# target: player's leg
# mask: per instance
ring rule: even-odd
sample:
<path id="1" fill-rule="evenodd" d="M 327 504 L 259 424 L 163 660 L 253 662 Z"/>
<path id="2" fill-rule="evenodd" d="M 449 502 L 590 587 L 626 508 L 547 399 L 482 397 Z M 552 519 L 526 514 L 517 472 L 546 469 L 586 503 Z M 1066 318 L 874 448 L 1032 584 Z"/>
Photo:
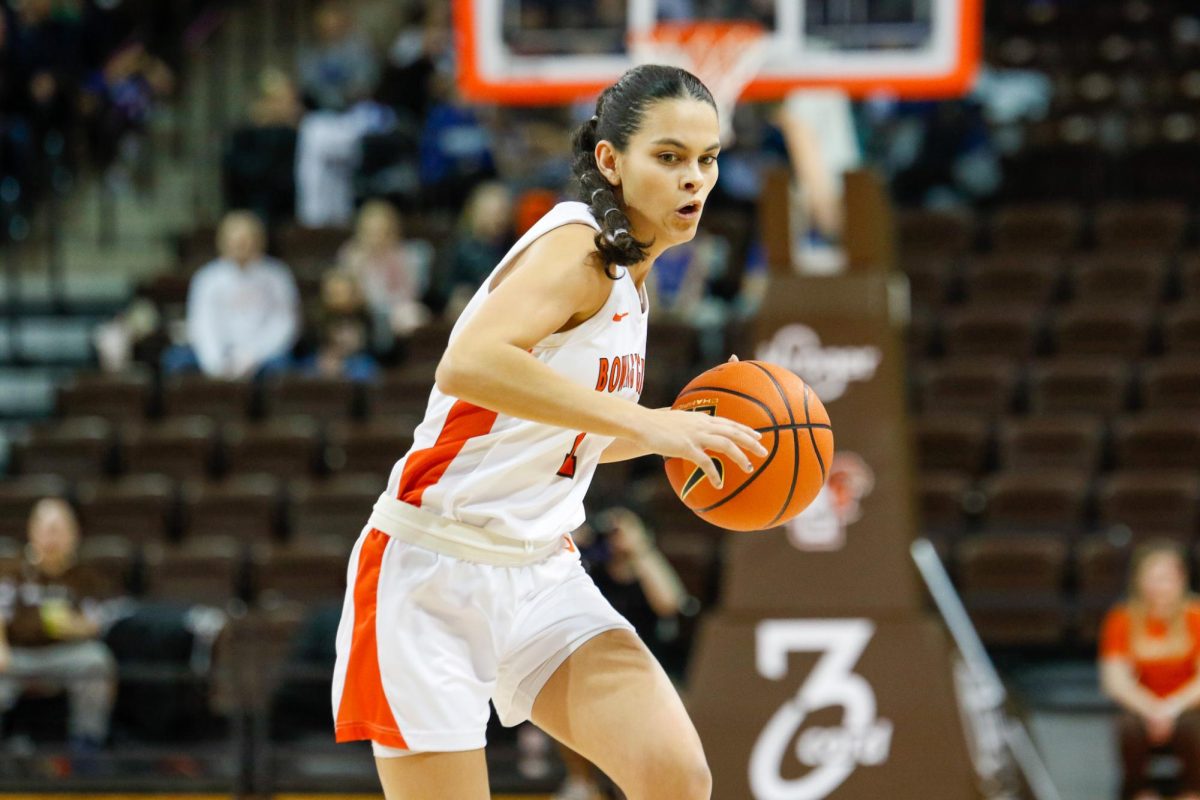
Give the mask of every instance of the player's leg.
<path id="1" fill-rule="evenodd" d="M 376 757 L 376 764 L 386 800 L 490 800 L 487 768 L 483 748 L 464 752 L 421 753 L 398 757 Z"/>
<path id="2" fill-rule="evenodd" d="M 710 800 L 711 776 L 699 737 L 678 695 L 664 671 L 637 636 L 628 630 L 616 629 L 599 634 L 570 655 L 543 686 L 534 703 L 532 718 L 535 724 L 606 772 L 631 800 Z"/>

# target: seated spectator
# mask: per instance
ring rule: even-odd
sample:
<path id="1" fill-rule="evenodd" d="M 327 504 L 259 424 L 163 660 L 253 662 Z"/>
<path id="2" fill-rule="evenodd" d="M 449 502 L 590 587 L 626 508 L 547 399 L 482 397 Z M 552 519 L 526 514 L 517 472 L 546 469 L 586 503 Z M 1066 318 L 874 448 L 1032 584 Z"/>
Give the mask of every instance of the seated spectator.
<path id="1" fill-rule="evenodd" d="M 452 318 L 457 317 L 475 292 L 504 256 L 511 245 L 511 234 L 513 223 L 513 202 L 511 194 L 502 183 L 488 182 L 476 187 L 469 198 L 461 218 L 458 231 L 446 255 L 446 262 L 442 269 L 442 292 L 447 301 L 446 312 Z"/>
<path id="2" fill-rule="evenodd" d="M 345 3 L 338 0 L 329 0 L 318 7 L 314 16 L 316 44 L 300 51 L 298 67 L 302 91 L 307 101 L 320 110 L 341 111 L 372 94 L 378 77 L 379 65 L 369 43 L 356 28 L 355 21 Z"/>
<path id="3" fill-rule="evenodd" d="M 655 545 L 652 536 L 638 515 L 627 509 L 618 507 L 607 510 L 596 517 L 594 530 L 585 525 L 574 536 L 589 574 L 603 595 L 621 615 L 633 625 L 638 635 L 658 658 L 668 639 L 663 634 L 664 627 L 674 622 L 689 602 L 689 597 L 674 569 Z M 593 766 L 586 760 L 566 747 L 559 748 L 567 769 L 566 779 L 554 800 L 598 800 L 601 796 Z"/>
<path id="4" fill-rule="evenodd" d="M 317 325 L 319 340 L 316 352 L 298 362 L 297 367 L 301 373 L 316 376 L 347 379 L 354 381 L 370 381 L 378 375 L 379 364 L 369 351 L 371 320 L 358 285 L 346 273 L 334 271 L 328 274 L 322 282 L 322 302 Z"/>
<path id="5" fill-rule="evenodd" d="M 287 74 L 277 68 L 267 68 L 259 75 L 258 94 L 251 104 L 248 123 L 234 130 L 226 141 L 223 157 L 223 173 L 226 203 L 229 207 L 250 209 L 272 224 L 290 219 L 295 211 L 296 182 L 295 170 L 298 128 L 304 110 L 295 85 Z"/>
<path id="6" fill-rule="evenodd" d="M 116 664 L 109 649 L 100 639 L 102 623 L 101 601 L 111 596 L 104 576 L 76 562 L 80 528 L 71 507 L 62 499 L 44 499 L 34 506 L 28 525 L 28 546 L 17 573 L 0 581 L 0 708 L 9 709 L 23 691 L 32 686 L 66 691 L 70 708 L 68 726 L 71 748 L 84 758 L 106 744 L 116 689 Z"/>
<path id="7" fill-rule="evenodd" d="M 1121 797 L 1125 800 L 1162 800 L 1151 788 L 1146 772 L 1150 756 L 1156 748 L 1172 750 L 1182 762 L 1181 800 L 1200 800 L 1200 669 L 1200 603 L 1187 591 L 1188 579 L 1184 550 L 1169 540 L 1146 544 L 1135 554 L 1127 600 L 1110 611 L 1103 625 L 1100 641 L 1101 679 L 1104 692 L 1122 708 L 1118 729 L 1124 777 Z"/>
<path id="8" fill-rule="evenodd" d="M 249 212 L 235 211 L 226 215 L 218 228 L 217 245 L 220 257 L 196 271 L 189 288 L 187 306 L 187 344 L 171 348 L 164 354 L 163 369 L 170 374 L 199 370 L 210 376 L 231 379 L 251 378 L 286 368 L 290 362 L 290 352 L 298 337 L 300 329 L 299 294 L 291 272 L 283 263 L 264 255 L 265 231 L 259 218 Z"/>
<path id="9" fill-rule="evenodd" d="M 474 188 L 482 181 L 493 179 L 497 175 L 492 130 L 482 117 L 486 112 L 477 105 L 466 102 L 461 97 L 453 74 L 438 70 L 432 81 L 434 101 L 425 117 L 419 143 L 421 192 L 426 206 L 439 209 L 459 209 Z"/>
<path id="10" fill-rule="evenodd" d="M 404 336 L 429 321 L 432 312 L 420 301 L 429 286 L 433 247 L 423 240 L 404 240 L 402 218 L 391 204 L 381 200 L 372 200 L 363 205 L 358 215 L 355 235 L 338 251 L 337 269 L 354 282 L 373 319 L 373 343 L 375 351 L 386 352 L 392 348 L 396 336 Z"/>

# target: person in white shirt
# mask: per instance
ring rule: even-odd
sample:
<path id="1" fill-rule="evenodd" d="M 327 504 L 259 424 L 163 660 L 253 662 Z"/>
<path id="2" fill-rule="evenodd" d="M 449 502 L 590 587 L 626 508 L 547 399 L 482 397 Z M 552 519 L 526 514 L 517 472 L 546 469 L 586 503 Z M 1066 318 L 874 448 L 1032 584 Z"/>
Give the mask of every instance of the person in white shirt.
<path id="1" fill-rule="evenodd" d="M 285 264 L 264 255 L 266 232 L 258 217 L 247 211 L 233 211 L 224 217 L 218 229 L 217 244 L 220 256 L 200 269 L 193 277 L 188 292 L 186 325 L 188 345 L 170 350 L 164 358 L 164 370 L 169 373 L 199 370 L 212 377 L 234 379 L 257 377 L 264 373 L 286 368 L 301 327 L 299 294 L 291 272 Z"/>

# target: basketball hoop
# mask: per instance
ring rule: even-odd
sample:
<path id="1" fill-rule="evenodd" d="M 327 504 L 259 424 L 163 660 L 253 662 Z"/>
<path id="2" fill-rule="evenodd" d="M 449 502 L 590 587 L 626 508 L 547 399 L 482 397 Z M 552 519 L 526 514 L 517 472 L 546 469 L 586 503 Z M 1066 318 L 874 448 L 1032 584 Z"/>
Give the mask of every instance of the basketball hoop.
<path id="1" fill-rule="evenodd" d="M 755 23 L 702 20 L 685 22 L 662 22 L 645 32 L 631 35 L 629 43 L 630 52 L 638 63 L 656 63 L 680 67 L 693 73 L 709 88 L 718 106 L 722 142 L 729 143 L 732 135 L 732 116 L 738 100 L 747 85 L 757 76 L 768 56 L 772 40 L 763 27 Z"/>

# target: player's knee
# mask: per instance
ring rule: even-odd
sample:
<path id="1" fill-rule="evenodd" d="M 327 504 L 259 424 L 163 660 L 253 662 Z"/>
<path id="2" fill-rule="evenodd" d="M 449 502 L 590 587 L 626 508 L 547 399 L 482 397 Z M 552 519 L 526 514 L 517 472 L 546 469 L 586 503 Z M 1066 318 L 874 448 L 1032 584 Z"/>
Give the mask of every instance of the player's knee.
<path id="1" fill-rule="evenodd" d="M 712 775 L 702 750 L 698 747 L 662 747 L 642 760 L 633 768 L 628 787 L 622 785 L 622 789 L 632 798 L 639 800 L 656 800 L 670 798 L 674 800 L 710 800 L 712 789 Z"/>

